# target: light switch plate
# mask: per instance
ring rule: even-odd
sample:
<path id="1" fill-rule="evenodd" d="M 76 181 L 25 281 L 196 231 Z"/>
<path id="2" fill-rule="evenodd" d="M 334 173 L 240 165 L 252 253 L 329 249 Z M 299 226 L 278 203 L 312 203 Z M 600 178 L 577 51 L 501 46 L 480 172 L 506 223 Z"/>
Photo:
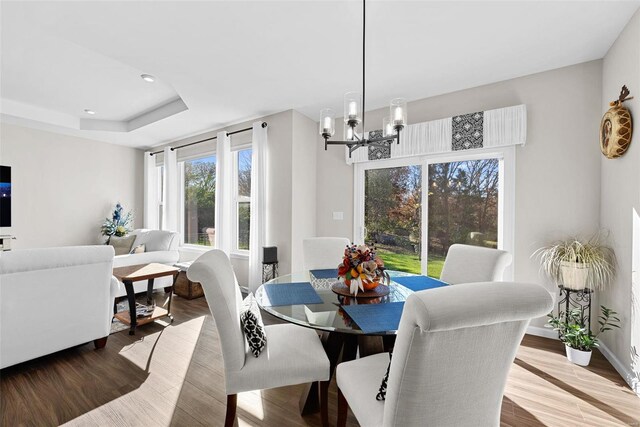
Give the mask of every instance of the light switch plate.
<path id="1" fill-rule="evenodd" d="M 333 220 L 343 220 L 343 212 L 333 212 Z"/>

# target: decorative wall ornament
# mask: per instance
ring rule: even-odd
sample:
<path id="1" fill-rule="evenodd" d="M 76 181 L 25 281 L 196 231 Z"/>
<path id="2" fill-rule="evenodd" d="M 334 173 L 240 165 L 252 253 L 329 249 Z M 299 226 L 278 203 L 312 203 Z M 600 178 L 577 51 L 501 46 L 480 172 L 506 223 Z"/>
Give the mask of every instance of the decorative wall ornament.
<path id="1" fill-rule="evenodd" d="M 628 109 L 621 104 L 626 101 L 634 98 L 628 96 L 630 92 L 625 84 L 622 88 L 618 99 L 609 103 L 611 108 L 605 113 L 601 120 L 599 136 L 600 140 L 600 147 L 604 156 L 610 159 L 616 158 L 622 156 L 627 150 L 630 144 L 632 137 L 632 118 Z"/>
<path id="2" fill-rule="evenodd" d="M 525 104 L 508 107 L 460 115 L 452 117 L 409 125 L 405 126 L 401 136 L 401 144 L 392 143 L 381 147 L 371 147 L 367 150 L 355 150 L 349 157 L 349 150 L 345 147 L 345 158 L 347 164 L 381 160 L 451 152 L 462 150 L 485 149 L 518 145 L 524 145 L 526 141 L 526 126 L 527 112 Z M 382 131 L 369 131 L 370 137 L 376 138 Z"/>
<path id="3" fill-rule="evenodd" d="M 470 149 L 483 148 L 483 112 L 477 112 L 453 117 L 452 122 L 452 147 L 453 151 Z"/>

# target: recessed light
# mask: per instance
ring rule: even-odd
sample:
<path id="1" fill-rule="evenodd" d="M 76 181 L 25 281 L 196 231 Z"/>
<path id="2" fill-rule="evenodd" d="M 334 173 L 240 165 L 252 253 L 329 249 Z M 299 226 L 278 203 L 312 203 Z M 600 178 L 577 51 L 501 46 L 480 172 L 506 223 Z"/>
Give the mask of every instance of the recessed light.
<path id="1" fill-rule="evenodd" d="M 140 77 L 145 81 L 151 83 L 155 81 L 155 77 L 149 74 L 142 74 Z"/>
<path id="2" fill-rule="evenodd" d="M 94 111 L 90 109 L 85 109 L 84 112 L 91 115 L 95 115 L 96 114 L 95 111 Z"/>

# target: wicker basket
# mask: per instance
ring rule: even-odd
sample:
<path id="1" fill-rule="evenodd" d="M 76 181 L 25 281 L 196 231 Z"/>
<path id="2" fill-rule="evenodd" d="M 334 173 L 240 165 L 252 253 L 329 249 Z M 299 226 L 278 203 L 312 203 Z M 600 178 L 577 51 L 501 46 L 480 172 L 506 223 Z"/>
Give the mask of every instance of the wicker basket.
<path id="1" fill-rule="evenodd" d="M 201 284 L 197 282 L 193 282 L 188 279 L 185 271 L 181 271 L 179 274 L 174 286 L 174 290 L 175 294 L 186 299 L 193 299 L 198 298 L 204 296 L 204 293 Z"/>

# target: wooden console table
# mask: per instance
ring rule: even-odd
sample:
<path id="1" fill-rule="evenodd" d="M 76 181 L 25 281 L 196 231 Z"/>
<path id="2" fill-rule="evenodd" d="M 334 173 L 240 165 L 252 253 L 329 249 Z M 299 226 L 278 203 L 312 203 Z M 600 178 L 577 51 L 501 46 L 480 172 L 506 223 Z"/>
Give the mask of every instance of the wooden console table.
<path id="1" fill-rule="evenodd" d="M 124 284 L 126 289 L 129 307 L 129 311 L 117 312 L 114 316 L 123 323 L 130 325 L 129 335 L 134 335 L 136 326 L 152 322 L 159 318 L 168 317 L 173 321 L 173 317 L 171 313 L 171 304 L 173 291 L 173 287 L 180 271 L 178 268 L 156 263 L 120 267 L 113 269 L 113 275 Z M 167 309 L 157 306 L 151 315 L 138 319 L 136 312 L 136 308 L 135 293 L 133 285 L 134 282 L 148 280 L 147 293 L 147 304 L 152 304 L 152 298 L 154 278 L 173 276 L 173 283 L 169 294 L 169 300 Z"/>

